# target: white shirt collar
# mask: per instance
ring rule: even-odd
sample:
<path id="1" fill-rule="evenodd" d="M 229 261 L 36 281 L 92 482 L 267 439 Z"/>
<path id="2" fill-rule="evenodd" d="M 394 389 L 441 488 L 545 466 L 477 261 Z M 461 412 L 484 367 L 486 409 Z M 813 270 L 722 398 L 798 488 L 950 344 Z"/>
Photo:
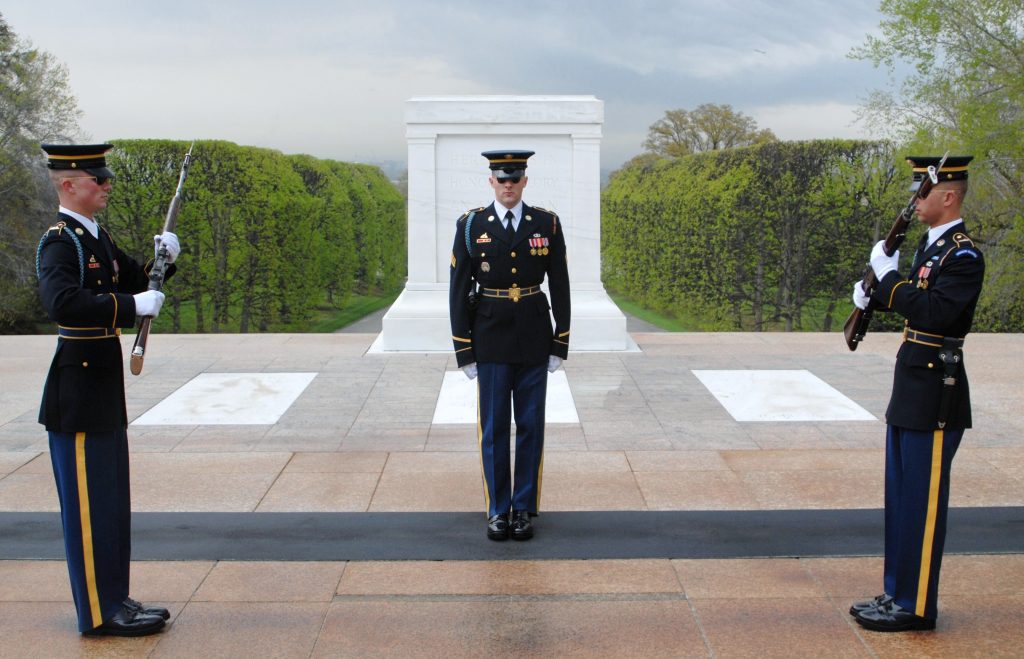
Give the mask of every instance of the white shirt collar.
<path id="1" fill-rule="evenodd" d="M 958 224 L 962 224 L 963 222 L 962 217 L 939 226 L 933 227 L 928 230 L 928 242 L 925 249 L 931 246 L 941 236 L 954 226 Z"/>
<path id="2" fill-rule="evenodd" d="M 59 212 L 72 217 L 82 224 L 90 233 L 93 237 L 98 239 L 98 223 L 93 220 L 59 205 Z"/>
<path id="3" fill-rule="evenodd" d="M 511 210 L 513 214 L 513 227 L 518 228 L 519 223 L 523 210 L 523 203 L 521 199 L 513 208 L 508 209 L 502 204 L 496 200 L 494 204 L 496 212 L 499 213 L 499 217 L 503 222 L 506 211 Z"/>

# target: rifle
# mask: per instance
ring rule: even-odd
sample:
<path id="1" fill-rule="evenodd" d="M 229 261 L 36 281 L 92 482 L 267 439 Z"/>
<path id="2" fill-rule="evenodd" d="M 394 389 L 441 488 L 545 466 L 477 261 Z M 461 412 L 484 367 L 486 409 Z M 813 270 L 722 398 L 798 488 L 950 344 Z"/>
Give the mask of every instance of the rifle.
<path id="1" fill-rule="evenodd" d="M 885 253 L 890 256 L 898 249 L 904 240 L 915 210 L 917 200 L 926 197 L 934 185 L 938 183 L 938 174 L 948 157 L 948 150 L 941 159 L 937 167 L 929 165 L 926 176 L 906 206 L 898 215 L 884 242 L 883 248 Z M 844 326 L 844 337 L 850 351 L 855 351 L 860 341 L 864 339 L 876 304 L 872 298 L 864 310 L 855 306 Z M 878 282 L 873 270 L 869 263 L 861 284 L 863 290 L 869 297 L 877 286 Z"/>
<path id="2" fill-rule="evenodd" d="M 194 145 L 193 141 L 184 158 L 176 190 L 168 209 L 164 225 L 163 232 L 173 232 L 182 202 L 183 187 L 186 179 Z M 153 316 L 143 316 L 140 321 L 140 325 L 130 357 L 130 370 L 133 375 L 139 375 L 142 371 L 145 352 Z M 161 244 L 149 272 L 149 279 L 148 290 L 160 290 L 163 284 L 168 266 L 168 253 L 166 247 Z"/>

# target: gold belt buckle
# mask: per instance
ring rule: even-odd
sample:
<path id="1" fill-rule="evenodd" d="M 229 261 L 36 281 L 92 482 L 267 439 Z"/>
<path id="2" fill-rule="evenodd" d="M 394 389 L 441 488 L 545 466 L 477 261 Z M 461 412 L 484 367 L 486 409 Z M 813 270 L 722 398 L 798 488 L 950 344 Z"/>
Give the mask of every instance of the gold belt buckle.
<path id="1" fill-rule="evenodd" d="M 509 290 L 509 297 L 514 303 L 518 303 L 520 299 L 520 289 L 517 285 L 513 285 Z"/>

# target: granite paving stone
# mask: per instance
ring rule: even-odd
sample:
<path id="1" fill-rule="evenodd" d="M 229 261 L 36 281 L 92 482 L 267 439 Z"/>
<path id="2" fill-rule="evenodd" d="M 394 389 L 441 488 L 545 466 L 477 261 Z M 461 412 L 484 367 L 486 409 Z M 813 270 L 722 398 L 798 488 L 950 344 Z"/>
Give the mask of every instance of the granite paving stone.
<path id="1" fill-rule="evenodd" d="M 86 639 L 77 634 L 65 562 L 52 560 L 0 560 L 0 656 L 713 656 L 1016 657 L 1024 642 L 1018 615 L 1024 605 L 1024 554 L 946 554 L 943 564 L 938 631 L 930 633 L 880 634 L 859 629 L 846 612 L 850 603 L 881 592 L 881 556 L 775 557 L 734 560 L 514 560 L 519 543 L 487 544 L 507 561 L 137 561 L 132 564 L 132 596 L 169 607 L 173 619 L 165 633 L 143 639 Z M 837 333 L 642 333 L 633 334 L 643 353 L 572 353 L 564 367 L 581 422 L 547 426 L 541 511 L 710 511 L 878 508 L 882 505 L 885 414 L 899 334 L 876 333 L 850 354 Z M 370 354 L 371 334 L 161 335 L 141 377 L 126 374 L 129 414 L 134 419 L 199 374 L 214 372 L 314 372 L 318 374 L 275 425 L 129 427 L 135 512 L 230 512 L 256 516 L 315 512 L 471 512 L 483 518 L 484 497 L 475 424 L 431 425 L 443 374 L 458 368 L 451 354 Z M 963 507 L 1024 508 L 1024 418 L 1020 414 L 1024 334 L 971 335 L 968 355 L 975 419 L 954 462 L 950 503 Z M 40 391 L 54 347 L 53 336 L 0 336 L 0 512 L 54 513 L 58 509 L 45 430 L 36 422 Z M 876 416 L 876 422 L 737 423 L 693 374 L 692 369 L 806 369 Z M 544 542 L 547 531 L 542 513 L 533 543 Z"/>

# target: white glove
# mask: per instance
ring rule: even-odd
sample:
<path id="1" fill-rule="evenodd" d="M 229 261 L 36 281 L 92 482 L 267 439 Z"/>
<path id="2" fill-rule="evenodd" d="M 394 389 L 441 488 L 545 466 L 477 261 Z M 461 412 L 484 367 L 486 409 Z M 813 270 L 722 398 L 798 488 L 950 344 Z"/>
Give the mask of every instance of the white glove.
<path id="1" fill-rule="evenodd" d="M 465 366 L 461 368 L 469 380 L 472 380 L 476 378 L 478 374 L 478 368 L 475 362 Z"/>
<path id="2" fill-rule="evenodd" d="M 866 309 L 870 300 L 870 296 L 866 295 L 862 286 L 862 281 L 855 281 L 852 299 L 855 306 L 862 310 Z"/>
<path id="3" fill-rule="evenodd" d="M 166 295 L 162 292 L 153 290 L 149 290 L 134 295 L 137 316 L 151 316 L 155 318 L 158 314 Z"/>
<path id="4" fill-rule="evenodd" d="M 167 262 L 172 264 L 180 253 L 180 246 L 178 238 L 173 232 L 165 232 L 162 234 L 154 236 L 155 255 L 158 253 L 162 243 L 167 248 L 168 256 Z"/>
<path id="5" fill-rule="evenodd" d="M 880 241 L 873 247 L 869 261 L 877 279 L 881 281 L 885 275 L 898 269 L 899 250 L 897 250 L 890 256 L 886 255 L 883 248 L 884 241 Z"/>
<path id="6" fill-rule="evenodd" d="M 554 373 L 562 364 L 563 360 L 559 357 L 553 355 L 549 355 L 548 368 L 549 373 Z"/>

